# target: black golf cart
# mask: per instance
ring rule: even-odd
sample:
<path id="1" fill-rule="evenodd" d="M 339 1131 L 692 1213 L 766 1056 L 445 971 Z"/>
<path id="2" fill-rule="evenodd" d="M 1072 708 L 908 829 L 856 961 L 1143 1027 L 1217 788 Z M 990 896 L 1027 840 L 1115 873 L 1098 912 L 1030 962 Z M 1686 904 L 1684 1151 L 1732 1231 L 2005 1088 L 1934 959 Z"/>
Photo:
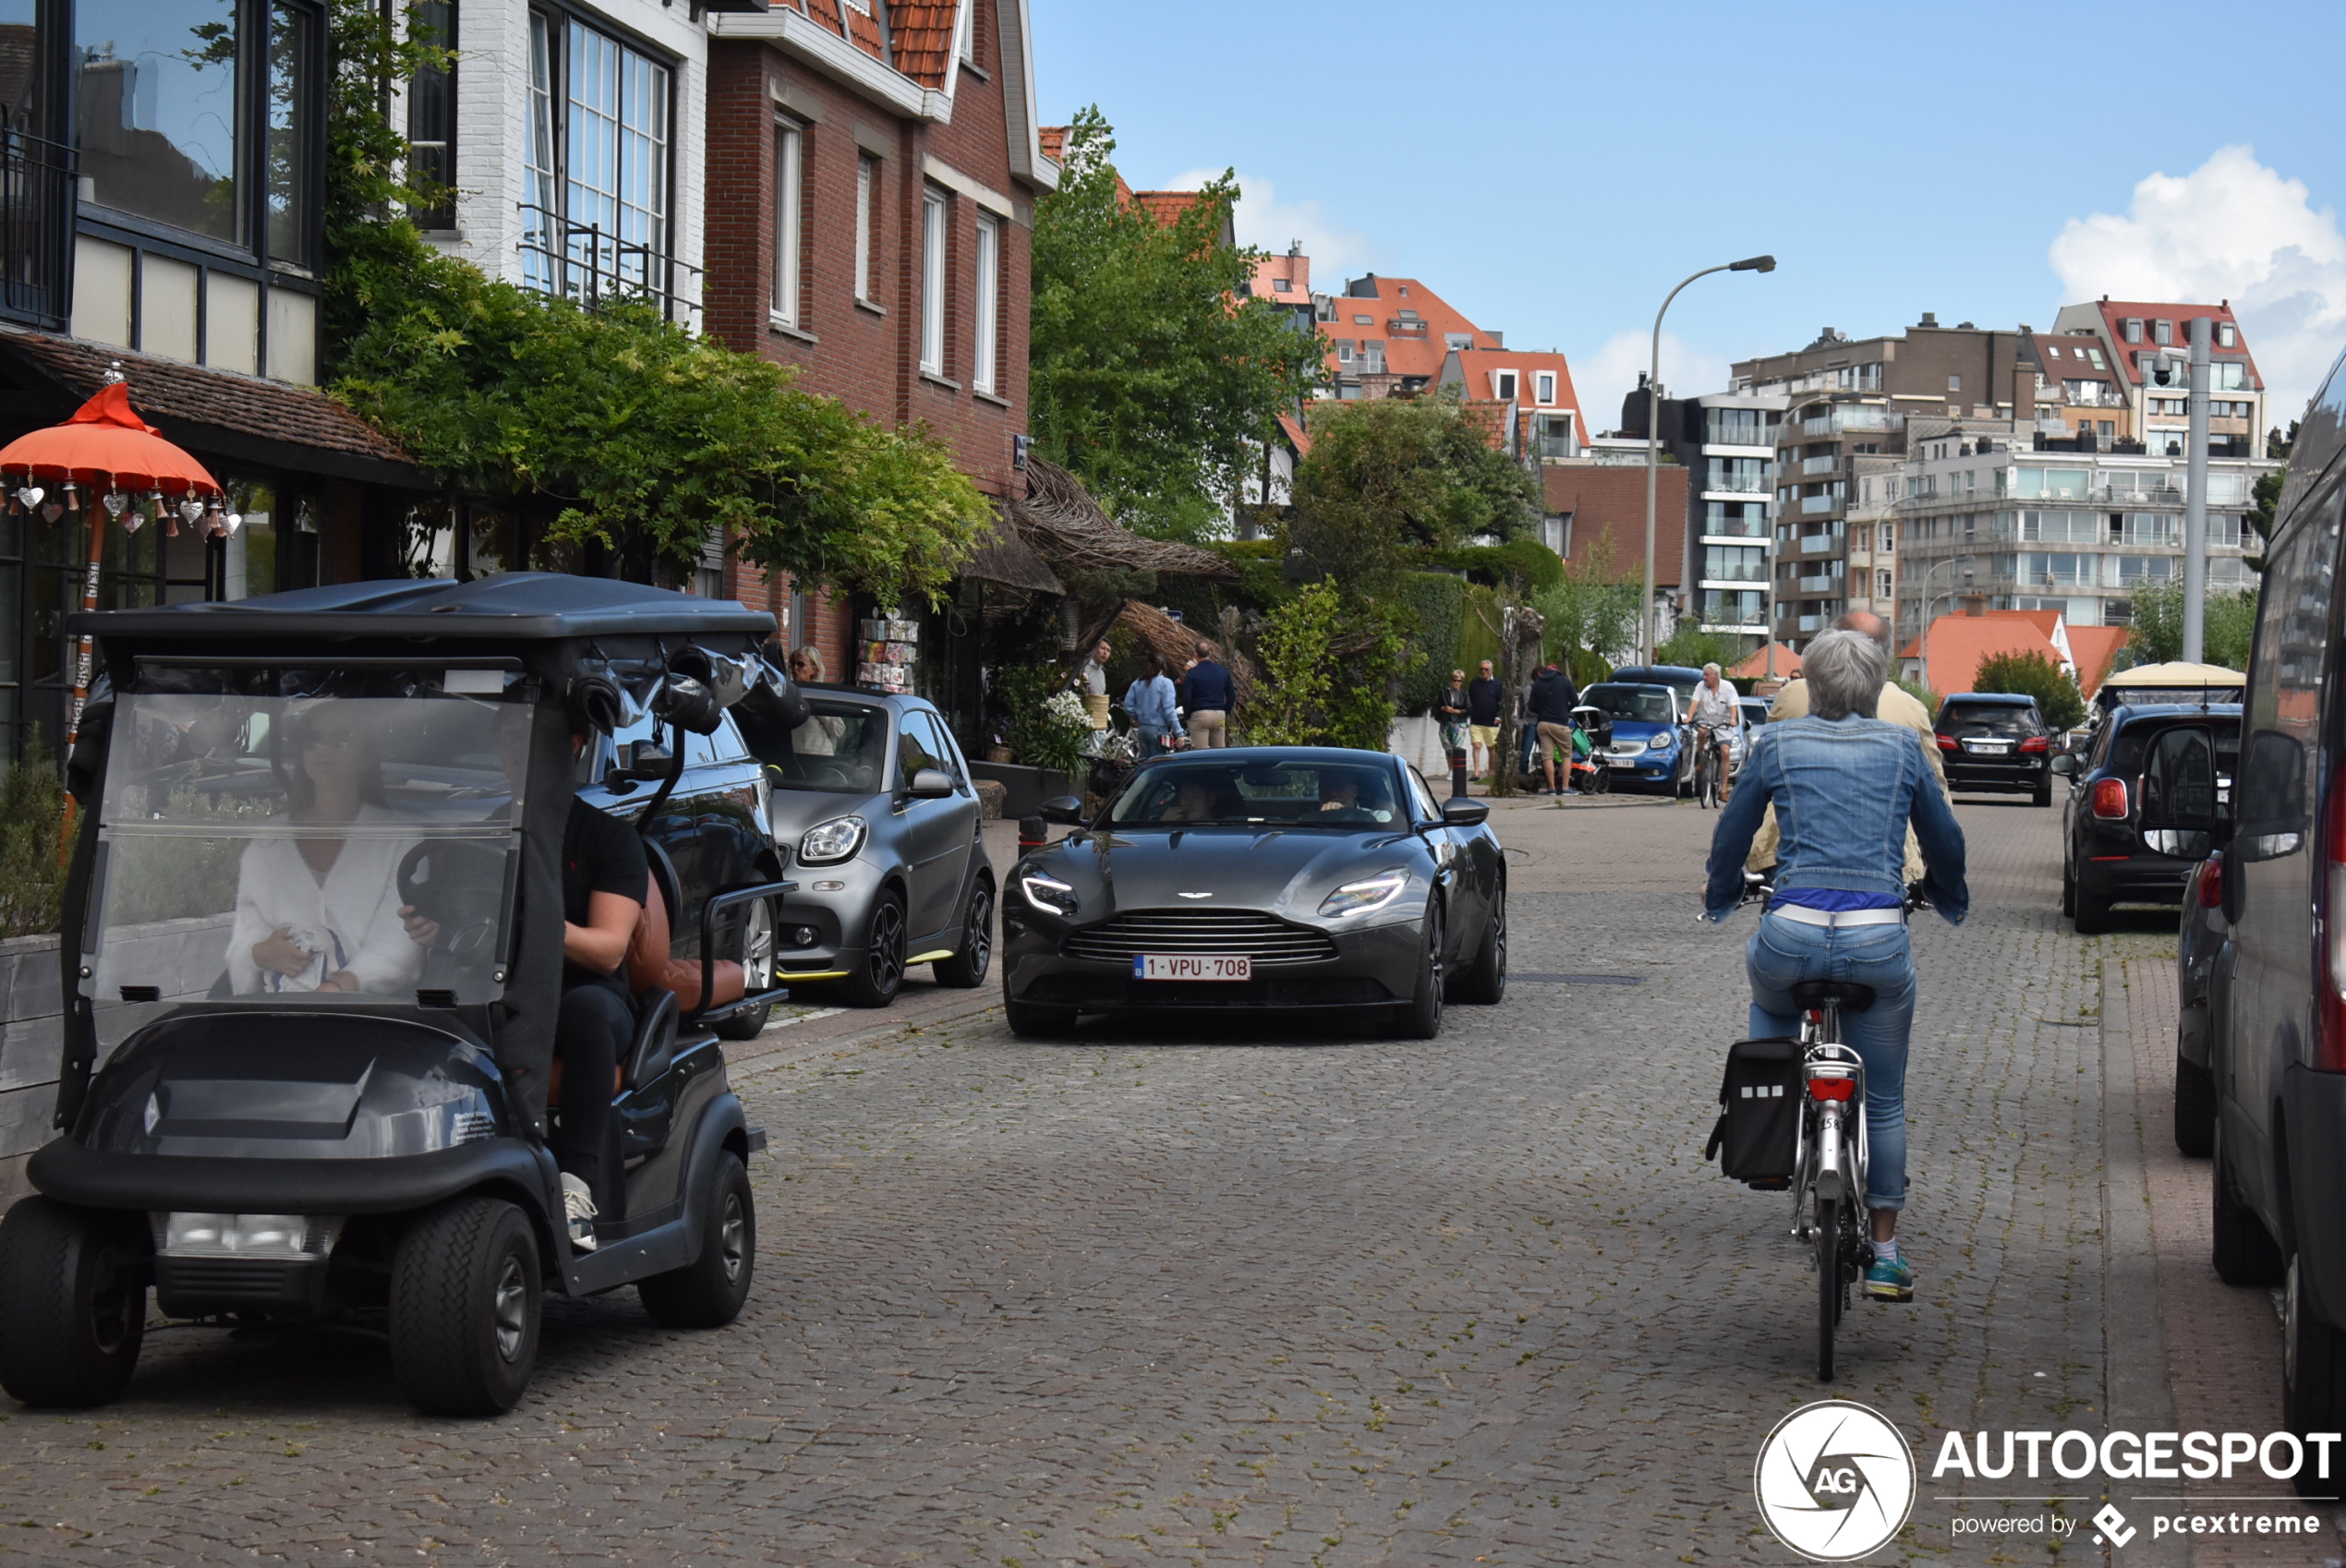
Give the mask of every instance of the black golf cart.
<path id="1" fill-rule="evenodd" d="M 632 1284 L 660 1322 L 713 1328 L 735 1318 L 750 1286 L 756 1235 L 745 1161 L 764 1142 L 730 1088 L 714 1026 L 787 994 L 744 990 L 742 965 L 722 956 L 756 924 L 770 932 L 787 881 L 695 887 L 704 869 L 647 844 L 653 876 L 629 964 L 635 1031 L 614 1085 L 562 1084 L 554 1036 L 563 982 L 562 828 L 580 778 L 572 733 L 661 724 L 669 746 L 639 742 L 604 778 L 630 821 L 654 823 L 683 767 L 686 731 L 709 734 L 732 703 L 804 710 L 756 654 L 773 621 L 740 606 L 605 580 L 518 573 L 473 583 L 380 583 L 78 618 L 98 639 L 104 676 L 67 767 L 79 814 L 60 944 L 67 1012 L 55 1138 L 29 1162 L 34 1188 L 0 1224 L 0 1387 L 30 1405 L 89 1405 L 116 1397 L 138 1359 L 151 1285 L 167 1316 L 225 1321 L 349 1318 L 383 1326 L 401 1389 L 427 1413 L 487 1414 L 509 1409 L 524 1393 L 538 1349 L 542 1291 L 586 1297 Z M 625 1215 L 576 1249 L 548 1137 L 564 1095 L 614 1092 L 624 1161 Z M 669 911 L 696 911 L 698 928 L 669 940 Z"/>

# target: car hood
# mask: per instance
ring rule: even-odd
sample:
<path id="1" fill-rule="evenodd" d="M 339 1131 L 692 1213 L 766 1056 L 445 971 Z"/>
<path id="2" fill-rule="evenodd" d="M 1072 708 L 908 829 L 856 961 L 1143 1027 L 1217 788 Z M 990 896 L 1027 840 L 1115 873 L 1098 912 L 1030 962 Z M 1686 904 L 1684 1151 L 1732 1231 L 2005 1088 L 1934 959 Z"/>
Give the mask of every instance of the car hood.
<path id="1" fill-rule="evenodd" d="M 1076 888 L 1083 923 L 1122 910 L 1149 908 L 1256 909 L 1295 919 L 1312 919 L 1325 895 L 1340 884 L 1400 865 L 1423 878 L 1428 858 L 1424 842 L 1409 831 L 1350 833 L 1321 829 L 1209 828 L 1085 835 L 1081 841 L 1064 840 L 1035 856 L 1031 863 Z M 1383 912 L 1414 911 L 1418 899 L 1407 896 Z"/>

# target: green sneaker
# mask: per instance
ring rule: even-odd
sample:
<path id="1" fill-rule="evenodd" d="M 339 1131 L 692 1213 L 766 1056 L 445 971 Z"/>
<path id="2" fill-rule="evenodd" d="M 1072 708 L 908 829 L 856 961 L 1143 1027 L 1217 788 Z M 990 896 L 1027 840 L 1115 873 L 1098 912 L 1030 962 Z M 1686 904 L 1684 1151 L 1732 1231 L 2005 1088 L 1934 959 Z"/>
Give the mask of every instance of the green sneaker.
<path id="1" fill-rule="evenodd" d="M 1873 1260 L 1867 1270 L 1864 1282 L 1864 1294 L 1869 1298 L 1890 1301 L 1911 1301 L 1914 1296 L 1915 1272 L 1902 1252 L 1896 1258 Z"/>

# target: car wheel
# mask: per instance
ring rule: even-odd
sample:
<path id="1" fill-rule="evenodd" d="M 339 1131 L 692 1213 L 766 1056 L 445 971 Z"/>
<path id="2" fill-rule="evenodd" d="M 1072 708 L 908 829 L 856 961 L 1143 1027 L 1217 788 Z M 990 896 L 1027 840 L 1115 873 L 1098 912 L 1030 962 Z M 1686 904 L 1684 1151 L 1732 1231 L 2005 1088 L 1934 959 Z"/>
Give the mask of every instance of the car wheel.
<path id="1" fill-rule="evenodd" d="M 148 1258 L 140 1216 L 81 1209 L 37 1195 L 20 1200 L 0 1223 L 0 1388 L 27 1405 L 91 1407 L 118 1398 L 132 1374 L 140 1351 L 147 1305 Z"/>
<path id="2" fill-rule="evenodd" d="M 422 1214 L 402 1234 L 393 1259 L 388 1333 L 394 1378 L 412 1404 L 428 1416 L 483 1416 L 502 1414 L 517 1404 L 529 1381 L 539 1342 L 542 1302 L 540 1262 L 533 1229 L 518 1207 L 502 1200 L 476 1196 L 454 1200 Z"/>
<path id="3" fill-rule="evenodd" d="M 982 874 L 974 882 L 964 911 L 960 948 L 949 958 L 934 961 L 931 972 L 938 984 L 955 988 L 975 988 L 983 984 L 989 971 L 993 943 L 994 890 L 988 878 Z"/>
<path id="4" fill-rule="evenodd" d="M 2187 1156 L 2205 1158 L 2211 1152 L 2216 1109 L 2214 1079 L 2209 1067 L 2198 1066 L 2179 1055 L 2176 1061 L 2173 1112 L 2175 1142 L 2179 1152 Z"/>
<path id="5" fill-rule="evenodd" d="M 744 918 L 743 957 L 746 994 L 756 995 L 773 987 L 775 970 L 775 917 L 771 900 L 760 899 L 748 906 Z M 770 1005 L 764 1005 L 733 1014 L 712 1027 L 720 1038 L 744 1041 L 755 1039 L 763 1031 L 771 1011 Z"/>
<path id="6" fill-rule="evenodd" d="M 1445 928 L 1443 908 L 1439 900 L 1429 903 L 1425 922 L 1425 932 L 1416 980 L 1414 998 L 1401 1010 L 1397 1031 L 1404 1038 L 1433 1041 L 1442 1031 L 1445 998 L 1445 966 L 1444 957 Z"/>
<path id="7" fill-rule="evenodd" d="M 2050 778 L 2037 786 L 2032 796 L 2032 803 L 2038 808 L 2050 808 L 2052 803 L 2052 794 Z"/>
<path id="8" fill-rule="evenodd" d="M 867 927 L 863 957 L 844 983 L 845 996 L 853 1006 L 870 1007 L 888 1007 L 901 986 L 905 970 L 907 935 L 902 896 L 889 888 L 882 891 L 875 901 Z"/>
<path id="9" fill-rule="evenodd" d="M 2110 901 L 2108 898 L 2090 895 L 2080 886 L 2072 895 L 2072 916 L 2075 933 L 2081 935 L 2105 934 L 2110 928 Z"/>
<path id="10" fill-rule="evenodd" d="M 2228 1285 L 2267 1286 L 2281 1281 L 2283 1260 L 2279 1248 L 2256 1213 L 2238 1198 L 2227 1152 L 2219 1116 L 2212 1133 L 2211 1211 L 2211 1256 L 2216 1273 Z"/>
<path id="11" fill-rule="evenodd" d="M 637 1284 L 638 1297 L 649 1316 L 670 1328 L 701 1329 L 721 1327 L 736 1319 L 745 1302 L 752 1282 L 756 1244 L 754 1201 L 748 1176 L 740 1159 L 730 1152 L 723 1156 L 704 1217 L 698 1258 L 686 1267 L 644 1279 Z"/>
<path id="12" fill-rule="evenodd" d="M 1491 920 L 1473 963 L 1460 976 L 1455 988 L 1455 999 L 1469 1004 L 1496 1005 L 1504 999 L 1506 979 L 1506 921 L 1505 883 L 1501 883 L 1494 890 Z"/>
<path id="13" fill-rule="evenodd" d="M 2061 914 L 2065 917 L 2074 917 L 2075 911 L 2075 885 L 2074 874 L 2065 862 L 2062 880 L 2061 903 Z"/>
<path id="14" fill-rule="evenodd" d="M 2336 1432 L 2340 1416 L 2346 1416 L 2346 1333 L 2321 1319 L 2310 1301 L 2304 1285 L 2302 1256 L 2290 1257 L 2283 1278 L 2283 1426 L 2303 1440 L 2315 1431 Z M 2335 1481 L 2316 1475 L 2313 1465 L 2301 1465 L 2294 1481 L 2302 1497 L 2327 1499 L 2335 1494 Z"/>

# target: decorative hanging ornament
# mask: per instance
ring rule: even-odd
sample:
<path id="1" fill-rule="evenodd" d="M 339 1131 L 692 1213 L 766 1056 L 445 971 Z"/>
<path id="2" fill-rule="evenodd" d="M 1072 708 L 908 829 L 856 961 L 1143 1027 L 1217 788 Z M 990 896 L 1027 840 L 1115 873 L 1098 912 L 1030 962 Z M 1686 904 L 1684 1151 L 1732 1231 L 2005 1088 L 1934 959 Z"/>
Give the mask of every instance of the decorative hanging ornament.
<path id="1" fill-rule="evenodd" d="M 28 485 L 18 488 L 16 493 L 18 501 L 28 510 L 39 507 L 42 501 L 45 493 L 43 488 L 37 486 Z"/>
<path id="2" fill-rule="evenodd" d="M 121 491 L 109 489 L 101 497 L 101 504 L 109 515 L 119 518 L 128 507 L 130 498 Z"/>
<path id="3" fill-rule="evenodd" d="M 205 503 L 190 496 L 179 502 L 176 509 L 179 518 L 191 525 L 202 517 L 206 510 Z"/>
<path id="4" fill-rule="evenodd" d="M 224 517 L 225 537 L 234 538 L 244 521 L 242 514 L 232 511 L 226 513 Z"/>

